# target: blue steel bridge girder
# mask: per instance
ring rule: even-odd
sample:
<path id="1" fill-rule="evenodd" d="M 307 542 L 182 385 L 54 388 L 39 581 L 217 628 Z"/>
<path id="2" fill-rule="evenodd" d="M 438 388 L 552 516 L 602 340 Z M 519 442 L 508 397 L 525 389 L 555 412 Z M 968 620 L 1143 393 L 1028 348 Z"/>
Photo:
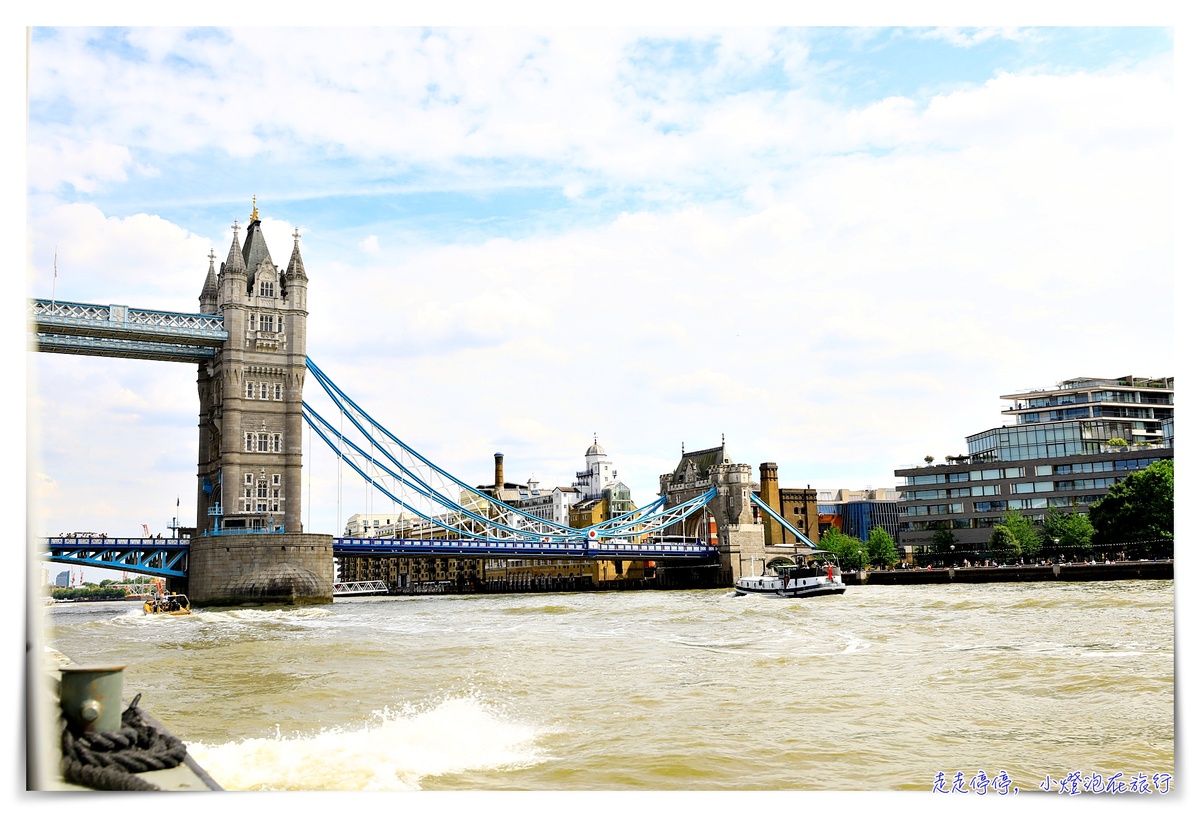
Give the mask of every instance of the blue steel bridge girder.
<path id="1" fill-rule="evenodd" d="M 110 538 L 100 540 L 88 537 L 49 537 L 40 541 L 41 559 L 54 563 L 93 567 L 165 577 L 182 578 L 187 576 L 187 559 L 190 541 L 182 539 Z"/>
<path id="2" fill-rule="evenodd" d="M 94 356 L 182 362 L 201 362 L 214 359 L 219 349 L 228 338 L 222 314 L 207 315 L 132 308 L 127 306 L 88 304 L 39 299 L 28 301 L 30 331 L 29 346 L 36 351 Z"/>
<path id="3" fill-rule="evenodd" d="M 333 556 L 454 556 L 484 558 L 514 558 L 545 557 L 602 560 L 715 560 L 718 556 L 717 548 L 699 541 L 692 543 L 640 543 L 611 541 L 599 542 L 587 539 L 553 542 L 534 540 L 522 541 L 477 539 L 402 539 L 342 537 L 333 539 Z"/>

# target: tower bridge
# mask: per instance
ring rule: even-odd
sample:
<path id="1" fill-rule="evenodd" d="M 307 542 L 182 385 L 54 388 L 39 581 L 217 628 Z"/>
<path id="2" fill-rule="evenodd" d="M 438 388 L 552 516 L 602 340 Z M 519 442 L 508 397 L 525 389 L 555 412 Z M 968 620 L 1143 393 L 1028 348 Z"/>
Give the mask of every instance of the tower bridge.
<path id="1" fill-rule="evenodd" d="M 542 519 L 474 488 L 430 461 L 364 411 L 307 356 L 308 282 L 297 230 L 288 263 L 281 269 L 273 264 L 255 204 L 242 239 L 236 220 L 227 257 L 218 267 L 211 252 L 196 314 L 43 299 L 28 302 L 32 351 L 190 363 L 196 366 L 199 406 L 195 536 L 189 539 L 108 539 L 52 537 L 40 541 L 40 556 L 50 561 L 132 571 L 163 577 L 198 604 L 319 603 L 332 601 L 335 558 L 356 555 L 544 556 L 598 560 L 649 560 L 718 566 L 721 581 L 730 583 L 767 554 L 748 465 L 732 463 L 721 447 L 683 454 L 675 472 L 661 476 L 658 500 L 582 530 Z M 438 533 L 414 537 L 399 530 L 394 538 L 352 538 L 305 532 L 301 520 L 302 429 L 307 426 L 370 488 L 395 502 L 412 522 L 408 534 L 419 528 Z M 310 377 L 339 413 L 337 424 L 321 416 L 302 394 Z"/>

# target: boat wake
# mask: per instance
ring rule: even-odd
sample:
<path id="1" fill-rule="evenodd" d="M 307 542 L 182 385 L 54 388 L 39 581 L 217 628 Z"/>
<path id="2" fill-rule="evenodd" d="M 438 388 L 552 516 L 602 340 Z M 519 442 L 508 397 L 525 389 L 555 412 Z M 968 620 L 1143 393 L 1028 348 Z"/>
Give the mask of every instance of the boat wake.
<path id="1" fill-rule="evenodd" d="M 539 732 L 531 727 L 510 721 L 473 697 L 449 698 L 425 710 L 407 706 L 397 713 L 390 710 L 375 713 L 372 720 L 358 728 L 331 728 L 309 736 L 285 737 L 277 732 L 274 738 L 253 738 L 217 746 L 189 743 L 189 751 L 223 788 L 232 791 L 375 791 L 420 790 L 423 778 L 452 773 L 502 768 L 522 768 L 542 761 L 535 743 Z"/>

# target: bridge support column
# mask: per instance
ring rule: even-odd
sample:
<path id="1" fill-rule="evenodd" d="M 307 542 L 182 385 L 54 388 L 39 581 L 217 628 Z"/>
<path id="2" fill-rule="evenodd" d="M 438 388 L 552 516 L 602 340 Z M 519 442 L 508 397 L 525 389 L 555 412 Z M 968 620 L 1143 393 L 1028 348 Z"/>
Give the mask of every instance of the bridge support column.
<path id="1" fill-rule="evenodd" d="M 333 599 L 334 567 L 332 536 L 324 534 L 280 533 L 276 534 L 228 534 L 196 537 L 191 540 L 188 561 L 188 596 L 194 606 L 230 606 L 268 604 L 302 605 L 331 603 Z"/>
<path id="2" fill-rule="evenodd" d="M 726 583 L 731 585 L 743 576 L 759 576 L 763 571 L 766 559 L 763 524 L 750 524 L 733 524 L 725 526 L 720 547 L 722 573 Z"/>

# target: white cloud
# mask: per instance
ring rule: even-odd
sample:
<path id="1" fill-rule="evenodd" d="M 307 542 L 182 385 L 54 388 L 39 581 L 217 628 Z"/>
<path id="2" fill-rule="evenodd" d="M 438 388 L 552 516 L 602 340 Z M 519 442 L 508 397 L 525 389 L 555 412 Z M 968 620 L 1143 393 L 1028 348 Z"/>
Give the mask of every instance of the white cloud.
<path id="1" fill-rule="evenodd" d="M 1002 27 L 990 26 L 971 28 L 940 26 L 919 33 L 918 37 L 924 39 L 941 40 L 957 47 L 968 48 L 998 38 L 1016 41 L 1026 41 L 1031 39 L 1035 36 L 1030 30 L 1017 27 Z"/>
<path id="2" fill-rule="evenodd" d="M 75 301 L 112 303 L 194 313 L 213 243 L 155 215 L 139 214 L 122 218 L 105 215 L 93 204 L 60 204 L 36 216 L 31 243 L 30 287 L 35 295 Z M 223 260 L 226 248 L 217 247 L 218 260 Z"/>
<path id="3" fill-rule="evenodd" d="M 125 181 L 133 162 L 130 150 L 124 146 L 100 142 L 80 143 L 59 136 L 30 144 L 27 151 L 27 170 L 33 191 L 53 192 L 65 184 L 80 193 L 93 193 L 103 184 Z"/>
<path id="4" fill-rule="evenodd" d="M 503 449 L 511 474 L 567 484 L 596 432 L 639 502 L 649 502 L 683 441 L 693 449 L 716 444 L 725 433 L 735 457 L 751 463 L 777 461 L 784 480 L 831 487 L 890 484 L 894 468 L 963 450 L 965 435 L 1000 423 L 998 393 L 1080 375 L 1173 374 L 1170 320 L 1130 324 L 1130 306 L 1147 292 L 1170 301 L 1172 82 L 1158 64 L 1096 73 L 1009 73 L 923 101 L 900 95 L 852 109 L 791 88 L 758 86 L 746 79 L 773 64 L 794 80 L 816 70 L 803 39 L 749 30 L 711 38 L 714 57 L 699 74 L 633 65 L 637 31 L 234 31 L 199 41 L 184 32 L 149 30 L 132 37 L 148 59 L 124 62 L 81 48 L 85 32 L 66 31 L 33 60 L 35 98 L 67 104 L 75 113 L 52 128 L 59 155 L 84 147 L 70 169 L 31 152 L 31 186 L 40 192 L 30 217 L 34 294 L 50 290 L 52 247 L 59 246 L 59 297 L 194 310 L 211 245 L 223 261 L 231 236 L 200 237 L 203 226 L 52 197 L 66 181 L 82 192 L 124 188 L 152 162 L 167 178 L 178 154 L 204 164 L 212 151 L 289 157 L 299 176 L 328 177 L 318 154 L 337 158 L 339 195 L 411 166 L 432 192 L 514 183 L 564 192 L 580 210 L 565 210 L 565 226 L 540 225 L 502 238 L 440 242 L 382 207 L 363 216 L 343 211 L 337 227 L 313 214 L 301 245 L 310 281 L 309 355 L 386 427 L 468 482 L 491 482 L 492 452 Z M 195 372 L 40 355 L 30 365 L 41 376 L 34 410 L 42 420 L 52 529 L 82 525 L 83 506 L 115 528 L 136 523 L 194 485 Z M 163 470 L 154 485 L 104 472 L 126 447 Z M 318 493 L 316 530 L 333 531 L 362 502 Z M 293 220 L 264 212 L 264 230 L 276 265 L 287 263 Z M 587 209 L 606 195 L 628 197 L 622 214 Z M 236 199 L 253 180 L 232 178 L 216 197 Z"/>

